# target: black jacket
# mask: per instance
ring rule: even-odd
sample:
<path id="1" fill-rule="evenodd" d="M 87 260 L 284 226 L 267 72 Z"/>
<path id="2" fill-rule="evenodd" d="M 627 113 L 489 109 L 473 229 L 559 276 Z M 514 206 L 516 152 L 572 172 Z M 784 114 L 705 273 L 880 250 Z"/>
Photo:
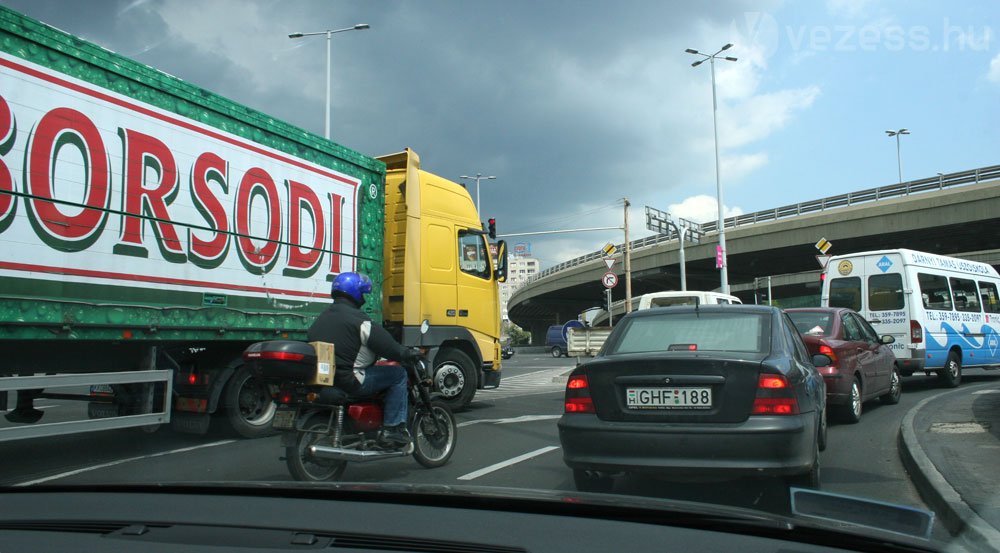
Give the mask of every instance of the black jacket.
<path id="1" fill-rule="evenodd" d="M 330 307 L 318 316 L 307 332 L 309 342 L 320 341 L 334 343 L 336 366 L 334 385 L 350 392 L 354 391 L 365 378 L 365 369 L 373 364 L 381 357 L 396 361 L 402 361 L 407 350 L 395 341 L 391 335 L 381 326 L 376 324 L 349 299 L 338 297 Z"/>

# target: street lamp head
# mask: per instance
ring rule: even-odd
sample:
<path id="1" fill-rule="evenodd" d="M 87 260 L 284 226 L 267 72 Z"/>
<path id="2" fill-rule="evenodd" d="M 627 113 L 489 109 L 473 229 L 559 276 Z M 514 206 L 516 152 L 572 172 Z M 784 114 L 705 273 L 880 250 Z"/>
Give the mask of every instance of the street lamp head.
<path id="1" fill-rule="evenodd" d="M 896 131 L 888 130 L 887 130 L 884 132 L 890 137 L 892 137 L 896 135 L 897 134 Z"/>
<path id="2" fill-rule="evenodd" d="M 295 32 L 297 33 L 292 33 L 287 36 L 292 39 L 299 38 L 303 37 L 303 33 L 299 32 Z"/>
<path id="3" fill-rule="evenodd" d="M 731 43 L 727 43 L 725 46 L 724 45 L 720 51 L 724 51 L 729 49 L 734 45 Z"/>
<path id="4" fill-rule="evenodd" d="M 368 24 L 356 24 L 353 28 L 356 30 L 363 30 L 370 29 L 370 25 Z"/>
<path id="5" fill-rule="evenodd" d="M 725 60 L 733 62 L 738 61 L 738 58 L 734 57 L 724 57 Z"/>
<path id="6" fill-rule="evenodd" d="M 906 130 L 905 128 L 899 131 L 899 134 L 901 134 L 905 135 L 910 134 L 910 133 L 907 128 Z"/>
<path id="7" fill-rule="evenodd" d="M 494 176 L 489 176 L 485 178 L 488 178 L 486 179 L 493 180 L 497 178 L 498 177 Z"/>
<path id="8" fill-rule="evenodd" d="M 458 178 L 463 179 L 471 179 L 475 177 L 471 177 L 464 175 L 463 175 Z"/>
<path id="9" fill-rule="evenodd" d="M 690 65 L 693 67 L 696 67 L 701 64 L 702 64 L 704 60 L 700 60 L 698 61 L 694 62 Z"/>
<path id="10" fill-rule="evenodd" d="M 686 53 L 693 54 L 699 54 L 699 52 L 697 50 L 688 48 L 688 49 L 685 50 Z"/>

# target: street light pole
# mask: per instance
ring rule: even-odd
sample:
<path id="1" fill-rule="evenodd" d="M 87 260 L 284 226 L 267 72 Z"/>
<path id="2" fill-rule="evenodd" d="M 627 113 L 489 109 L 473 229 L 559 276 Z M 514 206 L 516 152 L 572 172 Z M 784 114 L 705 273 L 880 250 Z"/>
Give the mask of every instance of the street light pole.
<path id="1" fill-rule="evenodd" d="M 909 130 L 904 128 L 905 129 L 894 130 L 887 130 L 885 131 L 888 137 L 895 137 L 897 144 L 897 158 L 899 177 L 899 182 L 902 183 L 903 181 L 902 176 L 901 163 L 900 140 L 900 135 L 905 135 L 910 134 Z"/>
<path id="2" fill-rule="evenodd" d="M 481 217 L 480 202 L 480 180 L 493 180 L 497 178 L 496 176 L 484 176 L 483 177 L 481 173 L 477 173 L 475 177 L 467 176 L 460 176 L 461 179 L 474 180 L 476 183 L 476 206 L 477 212 Z"/>
<path id="3" fill-rule="evenodd" d="M 722 254 L 722 259 L 720 271 L 721 290 L 725 295 L 729 293 L 727 253 L 725 239 L 725 230 L 723 206 L 723 198 L 721 186 L 719 148 L 718 130 L 717 123 L 717 103 L 716 82 L 714 66 L 714 62 L 720 54 L 734 46 L 730 43 L 726 43 L 717 53 L 711 55 L 705 54 L 693 49 L 685 49 L 686 53 L 703 56 L 703 59 L 692 63 L 692 67 L 696 67 L 706 60 L 710 61 L 711 71 L 713 109 L 713 124 L 715 143 L 715 156 L 718 214 L 718 230 L 719 244 Z M 735 62 L 738 58 L 726 56 L 720 59 Z"/>
<path id="4" fill-rule="evenodd" d="M 326 102 L 324 126 L 324 137 L 329 140 L 330 136 L 331 87 L 331 50 L 332 34 L 348 31 L 357 30 L 365 30 L 371 27 L 367 24 L 357 24 L 351 27 L 339 29 L 305 33 L 298 32 L 289 34 L 288 37 L 292 39 L 302 38 L 307 36 L 326 35 L 327 44 L 326 61 Z"/>

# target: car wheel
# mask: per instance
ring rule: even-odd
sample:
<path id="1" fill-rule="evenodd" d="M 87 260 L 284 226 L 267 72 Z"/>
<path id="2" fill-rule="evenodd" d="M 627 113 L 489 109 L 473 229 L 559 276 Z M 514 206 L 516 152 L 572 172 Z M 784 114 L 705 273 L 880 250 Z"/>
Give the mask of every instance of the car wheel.
<path id="1" fill-rule="evenodd" d="M 960 356 L 954 351 L 950 351 L 944 369 L 938 371 L 939 380 L 942 386 L 950 388 L 957 387 L 961 381 L 961 373 L 962 369 Z"/>
<path id="2" fill-rule="evenodd" d="M 434 366 L 432 379 L 435 390 L 441 394 L 440 399 L 445 402 L 452 411 L 458 411 L 468 406 L 472 401 L 476 391 L 477 383 L 476 369 L 472 360 L 464 352 L 454 349 L 447 349 L 438 354 L 434 360 Z"/>
<path id="3" fill-rule="evenodd" d="M 862 390 L 861 383 L 856 375 L 853 380 L 847 404 L 836 406 L 838 418 L 844 422 L 850 424 L 854 424 L 860 421 L 862 412 Z"/>
<path id="4" fill-rule="evenodd" d="M 613 487 L 613 479 L 611 475 L 606 473 L 581 469 L 574 469 L 573 472 L 575 485 L 578 491 L 585 492 L 607 493 L 611 491 Z"/>
<path id="5" fill-rule="evenodd" d="M 819 451 L 825 451 L 827 444 L 828 427 L 827 420 L 827 409 L 824 408 L 820 416 L 820 426 L 817 441 Z"/>
<path id="6" fill-rule="evenodd" d="M 558 346 L 554 346 L 551 351 L 551 354 L 553 358 L 558 358 L 562 356 L 562 351 L 560 347 Z"/>
<path id="7" fill-rule="evenodd" d="M 890 379 L 890 388 L 888 392 L 879 397 L 880 401 L 884 404 L 893 405 L 899 403 L 902 391 L 901 378 L 900 372 L 898 366 L 894 365 Z"/>

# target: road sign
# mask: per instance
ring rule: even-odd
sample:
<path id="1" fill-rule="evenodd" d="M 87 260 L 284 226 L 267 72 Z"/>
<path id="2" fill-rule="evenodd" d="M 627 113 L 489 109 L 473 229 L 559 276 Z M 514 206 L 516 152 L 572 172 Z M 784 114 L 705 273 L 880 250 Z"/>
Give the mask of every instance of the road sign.
<path id="1" fill-rule="evenodd" d="M 604 258 L 603 260 L 608 270 L 610 271 L 615 261 L 613 258 Z"/>
<path id="2" fill-rule="evenodd" d="M 609 242 L 602 249 L 602 250 L 605 254 L 609 256 L 614 254 L 617 250 L 615 246 Z"/>
<path id="3" fill-rule="evenodd" d="M 816 249 L 818 249 L 822 254 L 826 254 L 832 246 L 832 243 L 828 241 L 824 238 L 821 238 L 815 245 Z"/>
<path id="4" fill-rule="evenodd" d="M 825 270 L 831 257 L 830 255 L 815 255 L 816 258 L 822 270 Z"/>
<path id="5" fill-rule="evenodd" d="M 609 271 L 610 272 L 605 273 L 601 280 L 602 284 L 609 289 L 614 288 L 618 282 L 618 278 L 616 274 Z"/>

